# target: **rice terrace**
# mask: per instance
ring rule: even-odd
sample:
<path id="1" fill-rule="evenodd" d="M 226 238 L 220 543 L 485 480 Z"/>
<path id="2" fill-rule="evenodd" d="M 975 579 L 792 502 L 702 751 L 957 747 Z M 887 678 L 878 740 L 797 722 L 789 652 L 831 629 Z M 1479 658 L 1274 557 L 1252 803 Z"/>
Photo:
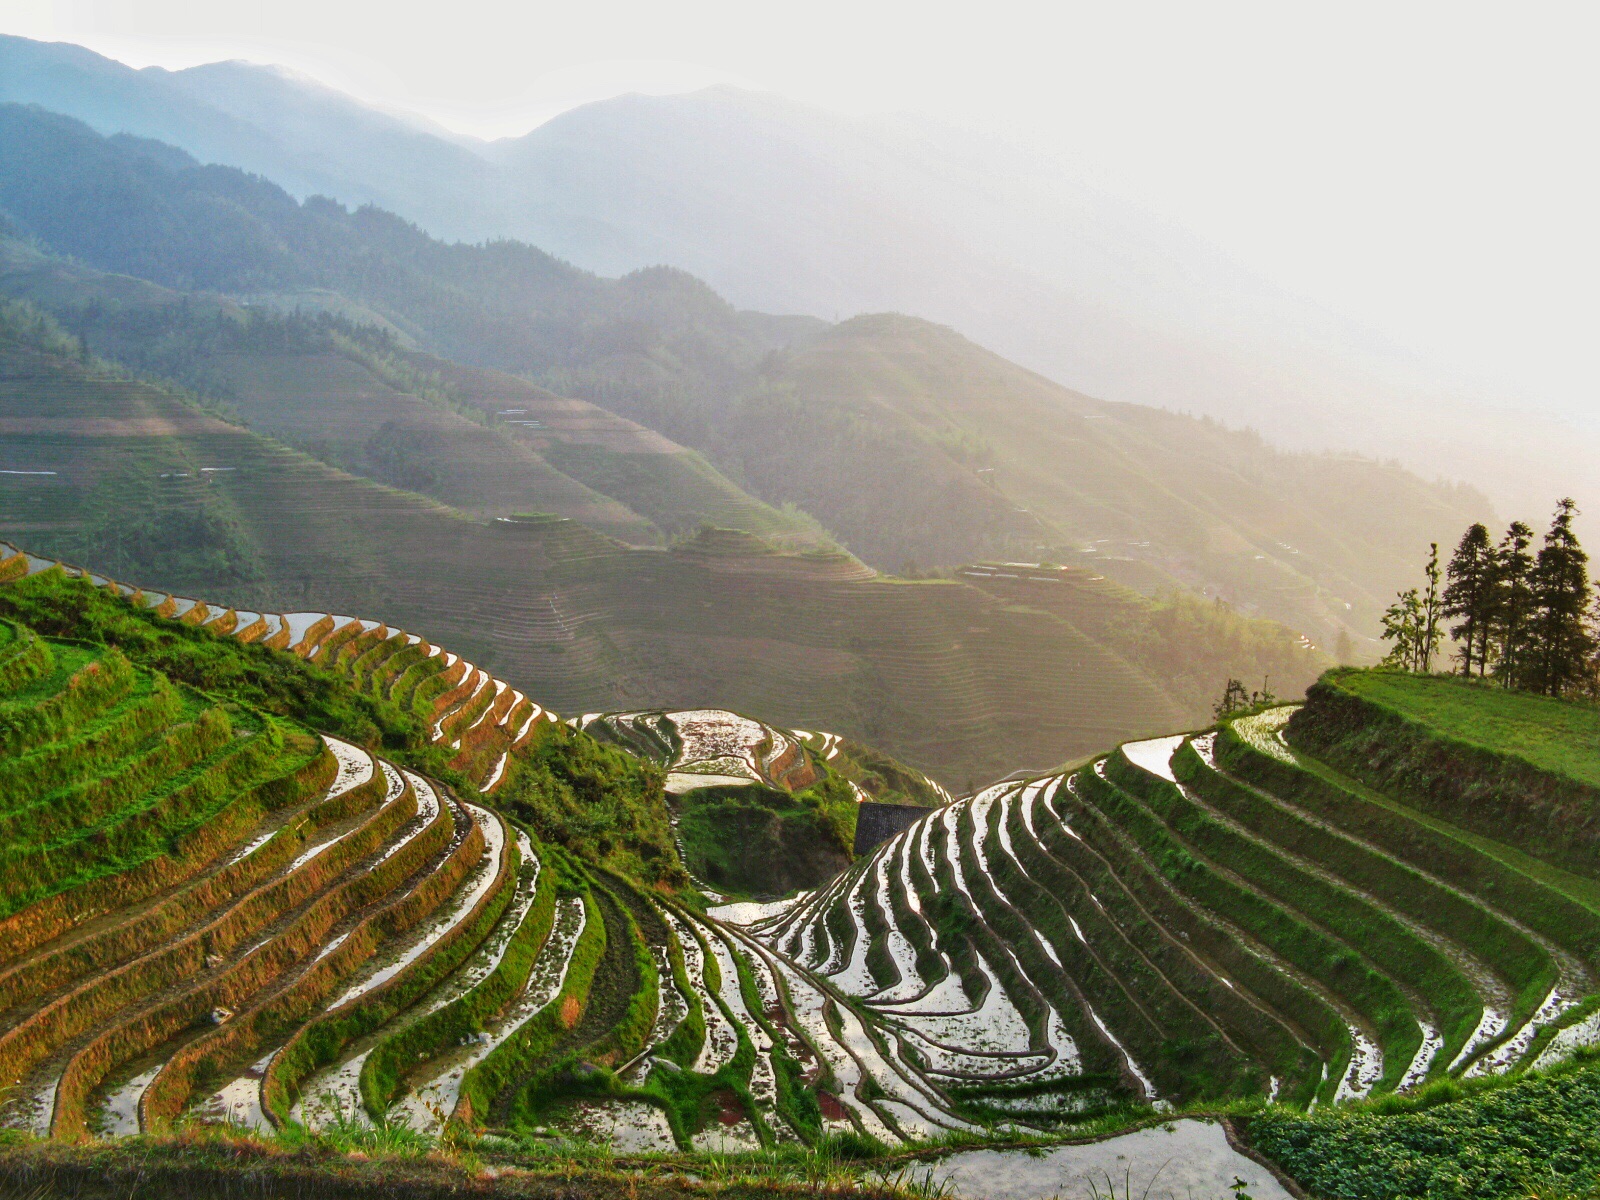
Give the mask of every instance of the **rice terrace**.
<path id="1" fill-rule="evenodd" d="M 1129 743 L 1070 770 L 1011 780 L 956 801 L 931 780 L 832 734 L 782 730 L 724 712 L 589 714 L 566 721 L 448 650 L 374 621 L 323 613 L 248 613 L 139 589 L 17 551 L 2 562 L 5 653 L 4 1118 L 10 1128 L 66 1145 L 183 1131 L 190 1155 L 206 1153 L 205 1129 L 277 1147 L 289 1131 L 350 1146 L 472 1144 L 537 1163 L 557 1145 L 602 1141 L 623 1161 L 741 1161 L 758 1176 L 930 1147 L 1033 1142 L 1197 1114 L 1227 1117 L 1233 1142 L 1317 1193 L 1379 1195 L 1369 1181 L 1416 1168 L 1385 1132 L 1526 1101 L 1546 1124 L 1590 1087 L 1585 1048 L 1600 1037 L 1600 849 L 1582 804 L 1600 784 L 1593 709 L 1449 679 L 1344 670 L 1324 677 L 1306 702 L 1225 718 L 1211 731 Z M 841 870 L 824 861 L 788 900 L 717 892 L 679 866 L 717 866 L 716 828 L 674 838 L 661 788 L 688 826 L 697 801 L 751 794 L 773 853 L 832 835 Z M 552 773 L 575 804 L 598 779 L 626 795 L 605 839 L 553 841 L 561 816 L 528 783 Z M 869 789 L 928 807 L 927 815 L 850 864 L 848 820 Z"/>
<path id="2" fill-rule="evenodd" d="M 896 0 L 786 8 L 604 0 L 570 6 L 14 1 L 0 17 L 0 1200 L 1596 1200 L 1600 1195 L 1600 581 L 1590 575 L 1600 437 L 1594 418 L 1594 156 L 1600 100 L 1586 28 L 1559 12 L 1082 3 L 942 13 Z"/>

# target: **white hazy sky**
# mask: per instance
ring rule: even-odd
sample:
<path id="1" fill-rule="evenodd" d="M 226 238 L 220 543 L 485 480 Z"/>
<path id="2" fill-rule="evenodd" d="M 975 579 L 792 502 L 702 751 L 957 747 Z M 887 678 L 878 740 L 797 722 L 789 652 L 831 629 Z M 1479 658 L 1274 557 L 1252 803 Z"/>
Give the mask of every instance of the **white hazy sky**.
<path id="1" fill-rule="evenodd" d="M 913 111 L 1005 135 L 1069 162 L 1080 179 L 1184 224 L 1258 272 L 1509 398 L 1599 415 L 1594 345 L 1600 324 L 1600 75 L 1594 66 L 1600 10 L 1587 4 L 1237 3 L 909 3 L 902 0 L 818 0 L 780 5 L 759 0 L 602 0 L 556 3 L 172 0 L 10 0 L 0 8 L 0 31 L 75 42 L 135 65 L 183 66 L 228 57 L 289 65 L 369 101 L 420 112 L 453 129 L 488 137 L 520 133 L 567 107 L 626 91 L 675 92 L 723 81 L 777 92 L 850 113 Z"/>

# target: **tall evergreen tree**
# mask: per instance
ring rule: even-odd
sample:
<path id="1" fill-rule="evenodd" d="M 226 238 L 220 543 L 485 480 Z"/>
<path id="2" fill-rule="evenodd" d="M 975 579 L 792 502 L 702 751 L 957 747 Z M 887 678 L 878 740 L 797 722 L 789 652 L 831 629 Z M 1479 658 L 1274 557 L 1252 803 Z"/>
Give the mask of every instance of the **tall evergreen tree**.
<path id="1" fill-rule="evenodd" d="M 1549 530 L 1545 535 L 1532 574 L 1534 609 L 1532 614 L 1524 686 L 1551 695 L 1560 695 L 1574 688 L 1584 679 L 1595 642 L 1585 620 L 1590 594 L 1586 552 L 1581 548 L 1572 525 L 1578 511 L 1572 498 L 1560 499 Z"/>
<path id="2" fill-rule="evenodd" d="M 1530 629 L 1535 607 L 1533 582 L 1534 558 L 1529 549 L 1534 535 L 1532 529 L 1523 522 L 1513 521 L 1495 552 L 1494 582 L 1495 599 L 1493 623 L 1495 649 L 1498 655 L 1493 669 L 1505 687 L 1524 687 L 1528 669 Z"/>
<path id="3" fill-rule="evenodd" d="M 1448 631 L 1460 644 L 1459 657 L 1464 675 L 1472 676 L 1475 663 L 1480 677 L 1486 670 L 1495 596 L 1495 557 L 1488 530 L 1482 523 L 1474 523 L 1464 534 L 1447 568 L 1448 581 L 1443 594 L 1443 616 L 1458 620 Z"/>

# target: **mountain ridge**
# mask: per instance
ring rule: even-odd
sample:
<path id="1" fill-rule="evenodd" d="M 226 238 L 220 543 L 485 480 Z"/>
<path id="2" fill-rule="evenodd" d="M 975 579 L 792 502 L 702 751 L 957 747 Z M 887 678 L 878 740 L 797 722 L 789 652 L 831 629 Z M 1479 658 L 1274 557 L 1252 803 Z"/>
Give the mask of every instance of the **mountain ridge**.
<path id="1" fill-rule="evenodd" d="M 733 482 L 774 507 L 793 502 L 890 570 L 955 564 L 978 557 L 1063 559 L 1104 538 L 1123 543 L 1107 566 L 1143 590 L 1190 585 L 1307 630 L 1321 643 L 1368 636 L 1388 596 L 1410 576 L 1403 560 L 1485 514 L 1486 503 L 1469 491 L 1431 488 L 1399 472 L 1335 459 L 1297 459 L 1191 418 L 1083 398 L 917 318 L 863 318 L 830 333 L 825 323 L 737 311 L 699 279 L 667 267 L 604 280 L 521 244 L 444 245 L 380 209 L 346 210 L 325 200 L 300 204 L 268 182 L 225 169 L 157 159 L 59 116 L 5 105 L 0 124 L 8 149 L 0 196 L 20 229 L 101 269 L 145 275 L 171 288 L 216 288 L 282 311 L 316 288 L 348 296 L 351 313 L 378 320 L 434 355 L 515 374 L 643 425 L 703 454 Z M 587 449 L 552 449 L 557 467 L 597 486 L 642 496 L 637 462 Z M 69 324 L 105 319 L 56 297 Z M 1383 512 L 1352 510 L 1368 492 Z M 1196 444 L 1230 466 L 1208 468 Z M 1348 513 L 1327 527 L 1318 509 Z M 1396 527 L 1392 514 L 1411 514 L 1415 527 Z M 847 506 L 855 492 L 877 513 Z M 761 519 L 776 529 L 787 519 L 769 511 Z M 1162 461 L 1159 481 L 1139 463 Z"/>
<path id="2" fill-rule="evenodd" d="M 1591 434 L 1568 415 L 1501 411 L 1347 323 L 1254 278 L 1195 240 L 1075 182 L 1064 166 L 953 130 L 839 117 L 777 98 L 725 88 L 679 96 L 625 97 L 581 106 L 516 139 L 475 147 L 427 133 L 399 118 L 339 102 L 264 67 L 221 70 L 210 100 L 197 100 L 175 76 L 147 75 L 77 50 L 50 86 L 28 82 L 49 72 L 28 64 L 68 53 L 15 38 L 9 45 L 12 86 L 0 99 L 39 100 L 88 118 L 105 133 L 121 129 L 186 145 L 200 156 L 262 172 L 304 197 L 318 192 L 397 211 L 448 238 L 526 238 L 588 268 L 616 274 L 665 261 L 703 276 L 742 305 L 836 317 L 863 311 L 902 310 L 944 323 L 1072 387 L 1108 398 L 1206 414 L 1259 429 L 1295 449 L 1352 449 L 1404 461 L 1429 474 L 1476 480 L 1503 504 L 1543 503 L 1543 466 L 1554 461 L 1573 479 L 1590 482 Z M 107 104 L 108 75 L 140 97 Z M 318 114 L 308 134 L 294 132 L 300 110 Z M 278 100 L 266 105 L 249 98 L 265 85 Z M 82 96 L 67 81 L 83 73 Z M 228 108 L 264 123 L 241 122 Z"/>

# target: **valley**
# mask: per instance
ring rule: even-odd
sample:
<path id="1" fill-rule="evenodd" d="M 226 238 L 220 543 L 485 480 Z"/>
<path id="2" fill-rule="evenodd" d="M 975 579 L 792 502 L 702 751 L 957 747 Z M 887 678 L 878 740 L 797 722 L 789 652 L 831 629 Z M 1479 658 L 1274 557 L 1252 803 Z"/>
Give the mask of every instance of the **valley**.
<path id="1" fill-rule="evenodd" d="M 179 394 L 76 361 L 26 333 L 0 351 L 0 390 L 7 412 L 0 439 L 9 466 L 0 479 L 5 535 L 34 552 L 98 563 L 107 574 L 253 611 L 384 612 L 387 621 L 445 644 L 560 711 L 731 706 L 782 724 L 832 729 L 884 750 L 954 787 L 1029 763 L 1047 767 L 1111 741 L 1201 717 L 1225 674 L 1271 674 L 1286 689 L 1308 683 L 1323 661 L 1287 630 L 1203 607 L 1192 618 L 1237 640 L 1184 691 L 1171 692 L 1119 646 L 1161 644 L 1157 610 L 1137 594 L 1109 593 L 1090 571 L 1067 580 L 1097 622 L 1116 624 L 1126 642 L 1079 629 L 1070 613 L 1015 603 L 958 579 L 900 580 L 881 576 L 845 552 L 818 548 L 786 553 L 751 532 L 705 528 L 668 549 L 633 549 L 570 519 L 548 514 L 477 519 L 426 496 L 379 485 L 220 418 Z"/>

